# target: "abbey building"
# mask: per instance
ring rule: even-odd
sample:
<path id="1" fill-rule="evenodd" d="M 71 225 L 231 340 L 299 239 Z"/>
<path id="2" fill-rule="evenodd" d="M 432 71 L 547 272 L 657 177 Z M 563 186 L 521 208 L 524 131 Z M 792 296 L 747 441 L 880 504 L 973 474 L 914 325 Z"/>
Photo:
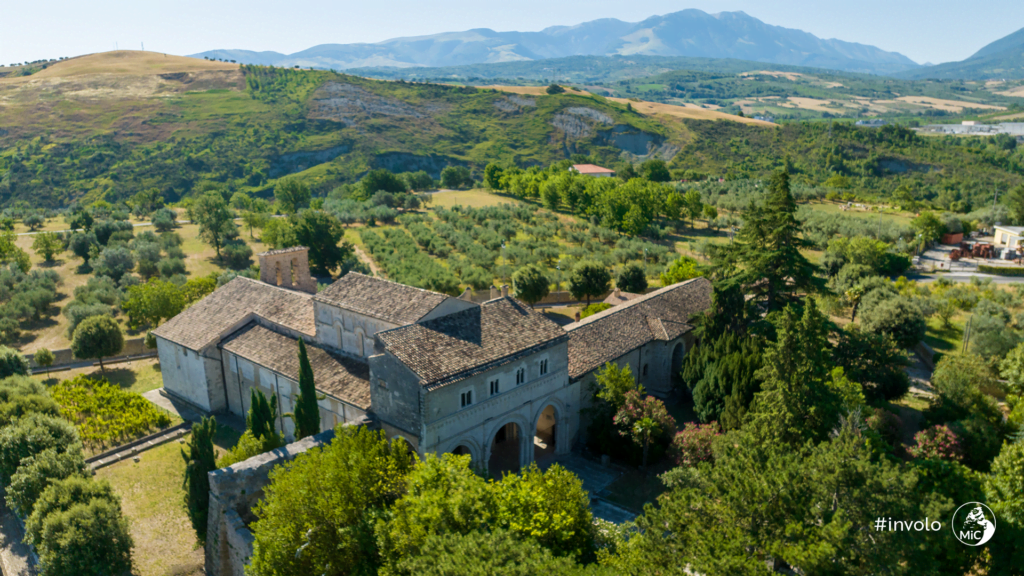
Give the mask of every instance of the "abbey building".
<path id="1" fill-rule="evenodd" d="M 503 291 L 487 302 L 478 303 L 351 272 L 316 294 L 303 247 L 260 253 L 261 281 L 238 277 L 154 330 L 166 393 L 208 413 L 247 414 L 251 388 L 277 397 L 280 429 L 291 439 L 295 425 L 283 415 L 291 412 L 298 389 L 298 339 L 304 339 L 320 397 L 321 425 L 325 430 L 346 422 L 371 421 L 394 437 L 403 437 L 418 454 L 451 452 L 467 454 L 493 472 L 515 470 L 536 459 L 567 453 L 584 432 L 579 411 L 590 403 L 590 384 L 596 371 L 607 362 L 628 365 L 651 394 L 666 395 L 688 349 L 693 346 L 693 317 L 709 309 L 711 288 L 707 279 L 694 279 L 630 299 L 610 309 L 563 327 Z"/>

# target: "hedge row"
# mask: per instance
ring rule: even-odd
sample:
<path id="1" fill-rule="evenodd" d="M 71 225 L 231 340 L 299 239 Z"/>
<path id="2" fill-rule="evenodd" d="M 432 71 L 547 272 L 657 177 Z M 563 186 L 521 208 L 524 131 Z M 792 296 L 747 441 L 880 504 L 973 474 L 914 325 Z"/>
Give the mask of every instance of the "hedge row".
<path id="1" fill-rule="evenodd" d="M 979 265 L 978 270 L 982 273 L 992 274 L 1001 276 L 1016 277 L 1024 277 L 1024 267 L 1013 267 L 1015 268 L 1007 267 L 995 266 Z"/>

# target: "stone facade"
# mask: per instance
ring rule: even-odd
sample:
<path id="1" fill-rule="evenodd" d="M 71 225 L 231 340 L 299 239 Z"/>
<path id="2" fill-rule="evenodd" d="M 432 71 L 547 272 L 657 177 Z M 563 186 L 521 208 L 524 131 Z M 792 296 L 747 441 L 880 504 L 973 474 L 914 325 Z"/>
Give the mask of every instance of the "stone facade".
<path id="1" fill-rule="evenodd" d="M 303 291 L 308 293 L 315 294 L 317 290 L 317 281 L 310 276 L 308 258 L 308 248 L 299 246 L 259 253 L 258 258 L 260 269 L 260 281 L 275 286 Z"/>

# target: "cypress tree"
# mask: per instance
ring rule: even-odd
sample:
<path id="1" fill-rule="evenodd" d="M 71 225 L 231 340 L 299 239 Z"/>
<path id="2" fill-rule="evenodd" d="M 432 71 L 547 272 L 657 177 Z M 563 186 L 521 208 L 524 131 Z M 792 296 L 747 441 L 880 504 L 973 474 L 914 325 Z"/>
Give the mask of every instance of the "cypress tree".
<path id="1" fill-rule="evenodd" d="M 293 421 L 294 419 L 296 427 L 296 438 L 299 439 L 320 433 L 320 416 L 313 374 L 303 340 L 299 338 L 299 381 L 300 393 L 296 398 Z"/>
<path id="2" fill-rule="evenodd" d="M 251 391 L 250 409 L 246 421 L 247 428 L 255 438 L 264 440 L 264 442 L 276 438 L 274 423 L 277 417 L 277 395 L 273 393 L 269 401 L 261 391 L 254 388 Z"/>
<path id="3" fill-rule="evenodd" d="M 186 463 L 183 485 L 185 489 L 185 504 L 190 520 L 200 542 L 205 542 L 209 504 L 209 484 L 208 473 L 216 469 L 213 439 L 216 432 L 216 419 L 211 416 L 193 424 L 188 452 L 182 449 L 181 453 Z"/>

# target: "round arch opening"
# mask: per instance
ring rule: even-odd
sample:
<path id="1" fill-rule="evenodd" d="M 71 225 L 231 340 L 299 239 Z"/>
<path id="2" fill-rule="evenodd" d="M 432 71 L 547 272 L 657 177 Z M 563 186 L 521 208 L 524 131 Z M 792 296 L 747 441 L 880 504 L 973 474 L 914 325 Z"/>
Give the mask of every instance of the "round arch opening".
<path id="1" fill-rule="evenodd" d="M 508 473 L 517 473 L 520 468 L 519 464 L 521 460 L 520 449 L 522 432 L 516 423 L 510 422 L 499 428 L 495 434 L 492 440 L 488 469 L 489 473 L 497 479 Z"/>
<path id="2" fill-rule="evenodd" d="M 553 405 L 547 405 L 539 416 L 536 425 L 533 442 L 534 450 L 534 459 L 538 461 L 554 456 L 556 448 L 557 436 L 557 419 L 558 413 L 556 409 Z"/>
<path id="3" fill-rule="evenodd" d="M 685 347 L 681 341 L 674 346 L 671 357 L 671 379 L 674 381 L 680 381 L 682 378 L 681 374 L 685 352 Z"/>

